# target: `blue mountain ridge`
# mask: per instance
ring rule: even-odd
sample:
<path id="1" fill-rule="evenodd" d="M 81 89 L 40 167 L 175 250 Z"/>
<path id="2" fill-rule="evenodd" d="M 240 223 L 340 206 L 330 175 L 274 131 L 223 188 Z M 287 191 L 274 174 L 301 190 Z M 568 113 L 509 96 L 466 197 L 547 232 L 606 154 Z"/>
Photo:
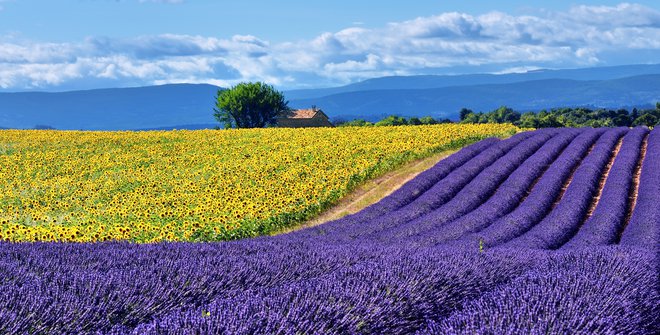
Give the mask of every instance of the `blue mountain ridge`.
<path id="1" fill-rule="evenodd" d="M 585 81 L 562 79 L 548 79 L 505 84 L 493 84 L 466 86 L 456 86 L 427 89 L 393 89 L 347 92 L 316 98 L 294 100 L 289 103 L 293 107 L 302 107 L 314 104 L 320 107 L 330 116 L 347 120 L 361 118 L 370 121 L 376 121 L 388 115 L 408 116 L 432 116 L 438 118 L 458 119 L 458 111 L 464 107 L 477 111 L 489 111 L 505 105 L 519 111 L 536 111 L 558 107 L 626 108 L 637 107 L 651 107 L 660 100 L 660 75 L 643 75 L 610 80 Z"/>
<path id="2" fill-rule="evenodd" d="M 446 76 L 420 76 L 376 78 L 337 88 L 285 91 L 290 106 L 296 108 L 308 108 L 313 105 L 320 107 L 333 119 L 345 119 L 362 118 L 373 122 L 388 115 L 417 116 L 457 119 L 460 108 L 465 107 L 478 111 L 488 111 L 503 105 L 522 111 L 534 111 L 556 107 L 574 107 L 581 106 L 610 108 L 650 107 L 660 100 L 660 65 L 631 65 L 627 66 L 564 70 L 545 70 L 522 73 L 494 75 L 490 74 Z M 28 92 L 0 93 L 0 128 L 32 128 L 38 125 L 64 129 L 103 130 L 202 129 L 219 125 L 212 115 L 216 93 L 220 87 L 204 84 L 170 84 L 166 85 L 129 88 L 116 88 L 61 92 Z"/>
<path id="3" fill-rule="evenodd" d="M 525 81 L 551 79 L 596 80 L 607 80 L 649 74 L 660 74 L 660 64 L 637 64 L 633 65 L 552 70 L 546 69 L 535 70 L 519 73 L 495 74 L 432 75 L 391 76 L 369 79 L 344 86 L 328 88 L 292 90 L 285 92 L 288 98 L 294 100 L 313 98 L 348 92 L 371 90 L 400 89 L 424 89 L 457 86 L 466 86 L 490 84 L 507 84 Z"/>

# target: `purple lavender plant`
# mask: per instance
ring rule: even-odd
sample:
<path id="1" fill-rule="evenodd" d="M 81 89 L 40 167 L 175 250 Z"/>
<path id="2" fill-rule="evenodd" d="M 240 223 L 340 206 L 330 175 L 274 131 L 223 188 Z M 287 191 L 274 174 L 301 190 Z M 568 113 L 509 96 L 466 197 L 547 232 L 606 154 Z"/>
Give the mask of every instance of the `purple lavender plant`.
<path id="1" fill-rule="evenodd" d="M 609 173 L 596 207 L 590 217 L 579 230 L 575 237 L 570 240 L 564 247 L 606 245 L 616 243 L 623 226 L 628 206 L 630 189 L 632 185 L 633 173 L 640 155 L 642 143 L 648 132 L 646 128 L 640 128 L 632 129 L 624 138 L 622 145 Z"/>
<path id="2" fill-rule="evenodd" d="M 222 243 L 168 243 L 152 244 L 109 243 L 87 244 L 0 242 L 0 334 L 452 334 L 542 334 L 550 333 L 657 334 L 660 329 L 660 286 L 657 269 L 660 137 L 657 129 L 650 132 L 645 153 L 640 148 L 648 132 L 647 128 L 605 130 L 601 129 L 551 129 L 520 134 L 504 141 L 488 140 L 463 149 L 422 174 L 395 193 L 360 213 L 317 227 L 283 235 Z M 585 221 L 585 206 L 593 202 L 601 174 L 615 144 L 623 136 L 622 145 L 593 214 Z M 638 198 L 629 223 L 625 224 L 632 173 L 644 153 Z M 554 210 L 553 206 L 570 176 L 573 180 Z M 555 249 L 570 240 L 565 249 L 545 250 L 528 248 L 530 243 L 544 249 Z"/>
<path id="3" fill-rule="evenodd" d="M 488 248 L 501 244 L 521 235 L 533 227 L 537 222 L 541 221 L 550 210 L 555 200 L 559 196 L 565 180 L 570 177 L 573 169 L 578 166 L 581 160 L 599 137 L 605 131 L 601 129 L 586 129 L 581 132 L 552 164 L 524 200 L 511 212 L 501 217 L 490 225 L 477 233 L 466 235 L 453 244 L 457 246 L 467 246 L 476 245 L 480 241 Z"/>
<path id="4" fill-rule="evenodd" d="M 350 219 L 331 222 L 320 228 L 312 228 L 321 234 L 320 238 L 327 239 L 344 239 L 354 240 L 359 239 L 363 236 L 371 234 L 419 217 L 439 207 L 448 201 L 483 170 L 499 158 L 530 137 L 538 134 L 519 133 L 506 140 L 501 141 L 493 145 L 450 173 L 410 203 L 386 215 L 377 217 L 367 222 L 357 222 Z"/>
<path id="5" fill-rule="evenodd" d="M 610 158 L 619 138 L 628 130 L 624 128 L 616 128 L 608 131 L 600 138 L 591 152 L 580 165 L 576 171 L 565 193 L 555 208 L 539 223 L 523 235 L 507 243 L 510 246 L 529 248 L 554 249 L 559 247 L 569 240 L 576 232 L 587 212 L 590 202 L 597 190 L 601 174 Z"/>
<path id="6" fill-rule="evenodd" d="M 416 235 L 425 230 L 435 229 L 452 220 L 472 211 L 490 197 L 515 169 L 536 152 L 556 133 L 552 132 L 544 132 L 523 142 L 483 170 L 467 184 L 449 201 L 438 208 L 415 219 L 398 225 L 377 234 L 379 239 L 400 239 L 412 235 Z"/>
<path id="7" fill-rule="evenodd" d="M 645 157 L 643 162 L 636 205 L 629 223 L 623 232 L 620 243 L 623 245 L 633 246 L 651 249 L 657 252 L 660 245 L 660 132 L 660 128 L 656 127 L 651 132 L 648 138 Z"/>
<path id="8" fill-rule="evenodd" d="M 548 141 L 530 157 L 517 167 L 515 171 L 506 170 L 502 175 L 507 179 L 494 190 L 488 190 L 493 193 L 486 202 L 476 201 L 479 205 L 476 209 L 474 204 L 465 206 L 461 210 L 462 214 L 452 221 L 446 223 L 442 220 L 429 220 L 428 215 L 422 218 L 430 221 L 430 225 L 416 225 L 407 230 L 401 229 L 400 235 L 406 234 L 412 243 L 427 243 L 434 244 L 457 239 L 465 234 L 479 231 L 498 218 L 512 211 L 526 194 L 535 181 L 539 179 L 546 169 L 576 136 L 578 132 L 572 129 L 566 129 Z M 454 208 L 460 208 L 468 201 L 470 196 L 484 197 L 486 192 L 476 188 L 470 192 L 467 186 L 449 203 L 445 207 L 453 203 Z M 480 186 L 484 184 L 480 176 L 471 182 Z M 459 198 L 462 193 L 467 193 L 463 199 Z M 413 234 L 409 231 L 414 228 Z"/>

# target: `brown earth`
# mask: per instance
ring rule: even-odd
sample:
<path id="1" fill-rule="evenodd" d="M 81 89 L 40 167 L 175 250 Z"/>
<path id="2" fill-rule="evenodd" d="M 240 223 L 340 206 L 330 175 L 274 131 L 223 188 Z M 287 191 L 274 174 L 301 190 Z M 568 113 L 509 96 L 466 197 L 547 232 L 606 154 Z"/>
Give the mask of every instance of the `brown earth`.
<path id="1" fill-rule="evenodd" d="M 626 217 L 624 221 L 624 229 L 628 224 L 630 220 L 637 201 L 638 196 L 640 176 L 644 159 L 645 159 L 647 151 L 648 137 L 648 133 L 643 141 L 638 162 L 633 175 L 633 179 L 631 187 L 631 191 L 629 197 L 629 205 Z"/>
<path id="2" fill-rule="evenodd" d="M 591 146 L 580 160 L 572 169 L 568 177 L 564 182 L 560 191 L 553 204 L 552 205 L 551 210 L 554 210 L 556 207 L 560 202 L 564 195 L 564 194 L 572 181 L 575 173 L 579 167 L 582 163 L 582 162 L 591 152 L 594 148 L 596 144 L 597 143 L 595 143 L 591 145 Z"/>
<path id="3" fill-rule="evenodd" d="M 599 181 L 599 184 L 596 195 L 593 197 L 586 215 L 584 221 L 588 220 L 592 215 L 602 195 L 603 188 L 608 177 L 612 167 L 615 159 L 619 152 L 623 141 L 623 137 L 618 140 L 618 141 L 612 154 L 603 172 Z"/>

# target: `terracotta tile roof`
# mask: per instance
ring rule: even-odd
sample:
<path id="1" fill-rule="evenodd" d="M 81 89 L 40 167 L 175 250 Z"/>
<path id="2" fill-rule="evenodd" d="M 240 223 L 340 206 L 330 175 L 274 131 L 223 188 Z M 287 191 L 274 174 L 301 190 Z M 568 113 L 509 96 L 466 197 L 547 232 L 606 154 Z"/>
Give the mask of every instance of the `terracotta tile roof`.
<path id="1" fill-rule="evenodd" d="M 290 127 L 294 128 L 301 127 L 333 127 L 333 124 L 329 120 L 327 115 L 319 108 L 312 107 L 308 109 L 301 109 L 288 111 L 285 115 L 279 116 L 277 119 L 277 127 Z"/>
<path id="2" fill-rule="evenodd" d="M 303 119 L 312 118 L 317 114 L 319 110 L 317 109 L 313 109 L 309 108 L 311 109 L 302 109 L 294 110 L 288 115 L 287 116 L 288 118 Z"/>

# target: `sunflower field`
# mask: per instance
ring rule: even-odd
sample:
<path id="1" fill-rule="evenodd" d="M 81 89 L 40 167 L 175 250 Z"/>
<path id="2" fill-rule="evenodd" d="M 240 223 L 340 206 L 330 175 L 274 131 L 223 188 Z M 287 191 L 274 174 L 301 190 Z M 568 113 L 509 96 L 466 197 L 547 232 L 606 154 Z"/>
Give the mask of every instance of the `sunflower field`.
<path id="1" fill-rule="evenodd" d="M 218 241 L 263 235 L 307 220 L 335 203 L 359 184 L 412 160 L 446 150 L 455 149 L 486 137 L 511 135 L 519 129 L 510 125 L 461 125 L 448 124 L 427 126 L 278 129 L 118 132 L 53 131 L 35 130 L 0 130 L 0 240 L 82 242 L 125 240 L 136 242 L 180 241 Z"/>

